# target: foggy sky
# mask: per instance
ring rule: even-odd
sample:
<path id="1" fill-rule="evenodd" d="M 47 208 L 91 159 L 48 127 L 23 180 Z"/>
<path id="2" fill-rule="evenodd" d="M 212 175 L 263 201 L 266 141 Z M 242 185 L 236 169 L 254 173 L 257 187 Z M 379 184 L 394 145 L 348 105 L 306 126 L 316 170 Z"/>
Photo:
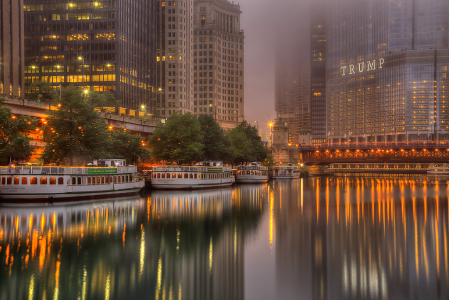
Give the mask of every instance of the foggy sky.
<path id="1" fill-rule="evenodd" d="M 269 132 L 268 125 L 270 121 L 274 121 L 276 114 L 274 109 L 275 55 L 276 52 L 281 56 L 279 49 L 290 49 L 297 46 L 301 42 L 298 32 L 302 26 L 303 22 L 307 22 L 307 14 L 308 0 L 239 0 L 233 2 L 240 4 L 242 13 L 241 18 L 241 28 L 245 34 L 245 74 L 244 78 L 245 82 L 245 119 L 254 126 L 258 120 L 259 132 L 264 140 L 265 138 L 265 133 Z M 283 46 L 276 50 L 276 45 L 281 42 Z"/>

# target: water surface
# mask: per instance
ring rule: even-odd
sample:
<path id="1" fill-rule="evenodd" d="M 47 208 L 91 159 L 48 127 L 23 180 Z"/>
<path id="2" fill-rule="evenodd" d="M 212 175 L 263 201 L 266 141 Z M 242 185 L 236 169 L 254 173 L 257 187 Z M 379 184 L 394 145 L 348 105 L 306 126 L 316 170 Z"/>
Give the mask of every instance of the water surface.
<path id="1" fill-rule="evenodd" d="M 375 178 L 339 178 L 325 177 L 273 182 L 261 185 L 238 185 L 232 188 L 196 192 L 149 191 L 139 196 L 120 199 L 62 205 L 0 207 L 0 299 L 225 299 L 449 299 L 448 242 L 448 182 L 424 177 L 404 179 L 397 177 Z"/>

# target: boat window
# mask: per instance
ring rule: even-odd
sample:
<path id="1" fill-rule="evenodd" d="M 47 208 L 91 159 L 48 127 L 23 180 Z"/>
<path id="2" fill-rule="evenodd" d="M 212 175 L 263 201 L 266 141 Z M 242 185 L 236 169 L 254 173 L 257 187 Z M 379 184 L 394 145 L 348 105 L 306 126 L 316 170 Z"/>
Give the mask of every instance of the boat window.
<path id="1" fill-rule="evenodd" d="M 76 177 L 72 177 L 71 182 L 72 185 L 76 185 Z"/>
<path id="2" fill-rule="evenodd" d="M 105 182 L 105 178 L 103 177 L 101 177 L 101 183 L 104 184 Z"/>
<path id="3" fill-rule="evenodd" d="M 182 178 L 182 173 L 178 173 L 178 178 Z"/>
<path id="4" fill-rule="evenodd" d="M 6 179 L 7 178 L 3 177 L 1 179 L 1 184 L 4 185 L 6 184 Z"/>
<path id="5" fill-rule="evenodd" d="M 188 179 L 189 177 L 187 173 L 184 174 L 184 179 Z"/>
<path id="6" fill-rule="evenodd" d="M 157 173 L 157 178 L 161 178 L 161 173 Z"/>
<path id="7" fill-rule="evenodd" d="M 97 177 L 97 184 L 100 184 L 100 177 Z"/>
<path id="8" fill-rule="evenodd" d="M 113 176 L 110 176 L 110 181 L 112 184 L 113 180 Z"/>
<path id="9" fill-rule="evenodd" d="M 87 180 L 87 184 L 90 185 L 91 185 L 91 177 L 88 177 Z"/>
<path id="10" fill-rule="evenodd" d="M 56 178 L 55 177 L 51 177 L 50 180 L 50 185 L 55 185 L 56 183 Z"/>
<path id="11" fill-rule="evenodd" d="M 78 185 L 81 185 L 82 183 L 82 177 L 78 177 Z"/>
<path id="12" fill-rule="evenodd" d="M 36 177 L 32 177 L 31 179 L 30 177 L 30 184 L 35 185 L 37 184 L 37 178 Z"/>
<path id="13" fill-rule="evenodd" d="M 165 178 L 165 173 L 162 173 L 162 177 L 160 178 Z"/>
<path id="14" fill-rule="evenodd" d="M 108 184 L 109 183 L 109 179 L 108 175 L 105 179 L 106 184 Z"/>
<path id="15" fill-rule="evenodd" d="M 64 183 L 64 178 L 63 177 L 59 177 L 58 179 L 58 183 L 59 185 L 63 185 Z"/>
<path id="16" fill-rule="evenodd" d="M 168 173 L 166 174 L 167 178 L 170 178 L 170 173 Z"/>
<path id="17" fill-rule="evenodd" d="M 197 174 L 194 174 L 194 179 L 197 179 Z"/>
<path id="18" fill-rule="evenodd" d="M 172 173 L 172 178 L 176 178 L 176 173 Z"/>
<path id="19" fill-rule="evenodd" d="M 20 183 L 20 178 L 18 177 L 14 177 L 14 183 L 15 185 L 19 185 Z"/>
<path id="20" fill-rule="evenodd" d="M 40 184 L 43 185 L 47 185 L 47 178 L 45 177 L 41 177 L 40 180 Z"/>
<path id="21" fill-rule="evenodd" d="M 27 185 L 28 179 L 27 177 L 22 177 L 22 185 Z"/>
<path id="22" fill-rule="evenodd" d="M 193 179 L 193 174 L 190 174 L 190 179 Z"/>
<path id="23" fill-rule="evenodd" d="M 11 177 L 7 177 L 7 184 L 10 185 L 12 184 L 12 178 Z"/>

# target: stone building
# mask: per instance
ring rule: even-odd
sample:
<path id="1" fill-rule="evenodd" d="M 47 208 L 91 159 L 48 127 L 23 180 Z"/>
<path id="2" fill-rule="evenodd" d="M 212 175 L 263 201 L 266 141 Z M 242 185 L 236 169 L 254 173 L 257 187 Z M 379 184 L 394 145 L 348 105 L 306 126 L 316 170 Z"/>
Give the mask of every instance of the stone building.
<path id="1" fill-rule="evenodd" d="M 157 68 L 156 115 L 163 117 L 168 117 L 176 111 L 183 113 L 192 112 L 193 98 L 193 50 L 192 36 L 193 32 L 193 0 L 175 1 L 167 1 L 157 0 L 157 60 L 156 64 Z"/>
<path id="2" fill-rule="evenodd" d="M 206 114 L 210 115 L 225 129 L 236 127 L 244 118 L 244 34 L 240 27 L 240 6 L 224 0 L 195 0 L 194 5 L 193 68 L 193 113 L 197 115 Z"/>

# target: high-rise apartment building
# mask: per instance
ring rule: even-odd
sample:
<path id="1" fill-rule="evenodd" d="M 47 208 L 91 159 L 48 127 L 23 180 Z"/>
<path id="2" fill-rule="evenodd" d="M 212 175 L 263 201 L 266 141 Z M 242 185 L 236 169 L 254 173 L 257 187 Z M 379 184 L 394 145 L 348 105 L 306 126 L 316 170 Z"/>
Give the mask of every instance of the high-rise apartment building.
<path id="1" fill-rule="evenodd" d="M 153 113 L 155 109 L 156 63 L 156 11 L 155 0 L 110 0 L 84 1 L 76 0 L 64 2 L 57 0 L 24 0 L 25 20 L 25 83 L 46 82 L 55 89 L 66 86 L 73 85 L 88 90 L 114 93 L 122 106 L 134 110 L 143 110 Z M 27 93 L 35 92 L 28 88 Z"/>
<path id="2" fill-rule="evenodd" d="M 310 96 L 311 124 L 311 135 L 313 143 L 325 143 L 327 138 L 326 127 L 326 25 L 324 12 L 326 3 L 322 0 L 316 0 L 311 3 L 311 20 L 310 35 L 311 39 L 310 44 L 311 48 L 310 53 Z"/>
<path id="3" fill-rule="evenodd" d="M 333 142 L 340 143 L 345 142 L 404 142 L 420 140 L 439 140 L 448 138 L 449 125 L 449 9 L 447 0 L 415 0 L 411 1 L 397 0 L 386 1 L 382 0 L 339 0 L 327 3 L 326 51 L 327 67 L 327 125 Z"/>
<path id="4" fill-rule="evenodd" d="M 24 49 L 23 45 L 24 41 L 24 25 L 23 4 L 23 0 L 0 0 L 0 32 L 1 36 L 0 43 L 0 94 L 22 97 L 24 96 L 24 77 L 23 73 L 24 67 Z"/>
<path id="5" fill-rule="evenodd" d="M 193 0 L 167 1 L 157 0 L 157 75 L 156 106 L 156 114 L 166 118 L 176 111 L 183 113 L 192 112 L 193 99 L 193 44 L 192 40 L 193 32 Z"/>
<path id="6" fill-rule="evenodd" d="M 196 0 L 194 4 L 193 69 L 193 102 L 194 100 L 193 111 L 195 115 L 207 114 L 213 116 L 222 128 L 235 128 L 244 118 L 244 34 L 240 27 L 240 6 L 224 0 Z"/>

